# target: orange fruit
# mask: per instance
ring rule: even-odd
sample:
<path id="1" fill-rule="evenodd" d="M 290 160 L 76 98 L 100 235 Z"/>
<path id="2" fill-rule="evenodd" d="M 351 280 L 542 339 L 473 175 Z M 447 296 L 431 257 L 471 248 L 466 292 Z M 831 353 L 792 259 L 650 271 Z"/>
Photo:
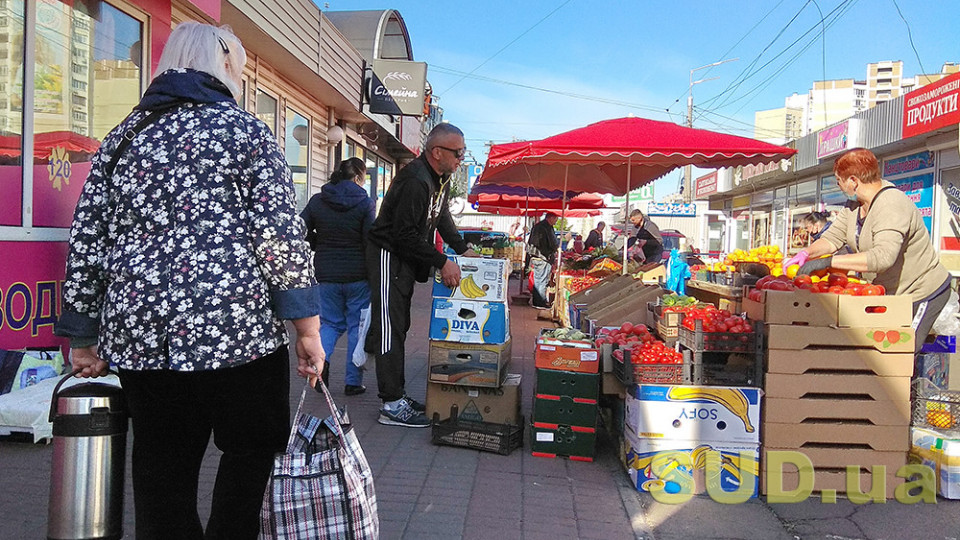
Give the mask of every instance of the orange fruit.
<path id="1" fill-rule="evenodd" d="M 787 267 L 786 272 L 787 277 L 792 279 L 796 277 L 800 267 L 798 264 L 792 264 Z"/>
<path id="2" fill-rule="evenodd" d="M 943 429 L 948 429 L 954 427 L 956 424 L 956 420 L 950 412 L 945 410 L 931 410 L 927 412 L 927 421 L 931 426 Z"/>

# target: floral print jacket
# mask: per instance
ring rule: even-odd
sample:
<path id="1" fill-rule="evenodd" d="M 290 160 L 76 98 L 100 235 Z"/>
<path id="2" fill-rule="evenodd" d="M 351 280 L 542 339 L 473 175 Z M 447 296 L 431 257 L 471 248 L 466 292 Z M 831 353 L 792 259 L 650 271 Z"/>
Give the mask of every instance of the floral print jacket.
<path id="1" fill-rule="evenodd" d="M 190 70 L 170 70 L 155 79 L 134 111 L 107 135 L 95 156 L 73 218 L 58 334 L 73 338 L 73 345 L 97 335 L 100 357 L 122 368 L 136 370 L 167 369 L 183 371 L 218 369 L 242 364 L 270 353 L 288 342 L 283 320 L 317 315 L 319 300 L 303 223 L 296 212 L 294 190 L 286 162 L 273 132 L 261 121 L 239 107 L 224 85 L 208 74 Z M 151 110 L 176 105 L 143 129 L 122 155 L 112 177 L 103 172 L 124 134 Z"/>

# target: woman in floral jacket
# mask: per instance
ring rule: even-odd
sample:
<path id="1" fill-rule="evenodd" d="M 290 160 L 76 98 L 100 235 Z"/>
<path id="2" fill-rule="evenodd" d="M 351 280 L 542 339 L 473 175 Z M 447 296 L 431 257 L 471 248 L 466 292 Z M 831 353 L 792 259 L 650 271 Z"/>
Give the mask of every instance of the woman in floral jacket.
<path id="1" fill-rule="evenodd" d="M 137 538 L 204 539 L 196 504 L 200 466 L 211 435 L 222 453 L 205 538 L 254 539 L 259 531 L 259 510 L 274 453 L 283 451 L 290 423 L 288 339 L 283 320 L 291 320 L 296 330 L 297 373 L 306 377 L 323 369 L 324 357 L 319 338 L 318 295 L 302 220 L 296 215 L 294 188 L 277 139 L 267 126 L 237 105 L 245 56 L 241 43 L 228 29 L 184 22 L 172 32 L 159 62 L 157 74 L 135 110 L 105 138 L 95 157 L 75 212 L 57 333 L 71 338 L 73 364 L 86 378 L 105 374 L 108 362 L 117 366 L 133 422 L 133 479 Z M 121 149 L 111 175 L 109 165 L 124 137 L 133 135 L 130 145 Z M 138 126 L 146 115 L 159 111 L 149 124 Z"/>

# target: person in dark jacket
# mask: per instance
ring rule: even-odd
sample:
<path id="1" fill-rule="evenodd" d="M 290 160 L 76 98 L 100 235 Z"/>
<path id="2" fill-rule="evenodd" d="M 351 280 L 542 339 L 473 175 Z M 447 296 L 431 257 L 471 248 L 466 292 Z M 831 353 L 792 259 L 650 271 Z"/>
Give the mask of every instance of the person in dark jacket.
<path id="1" fill-rule="evenodd" d="M 827 220 L 827 216 L 825 213 L 817 212 L 812 212 L 803 217 L 803 226 L 810 236 L 812 242 L 820 239 L 824 232 L 830 227 L 831 223 Z"/>
<path id="2" fill-rule="evenodd" d="M 605 222 L 600 221 L 595 229 L 590 232 L 584 244 L 584 248 L 589 250 L 591 248 L 598 249 L 602 249 L 603 245 L 603 231 L 605 227 Z"/>
<path id="3" fill-rule="evenodd" d="M 369 306 L 370 298 L 365 259 L 366 236 L 375 218 L 376 205 L 363 188 L 366 170 L 363 160 L 355 157 L 344 161 L 319 192 L 311 198 L 301 215 L 307 225 L 307 239 L 314 251 L 314 266 L 320 289 L 321 340 L 327 361 L 323 375 L 326 384 L 329 376 L 329 361 L 340 337 L 347 332 L 347 354 L 345 370 L 345 395 L 357 395 L 365 392 L 362 369 L 351 360 L 358 341 L 361 310 Z"/>
<path id="4" fill-rule="evenodd" d="M 534 288 L 531 301 L 533 306 L 538 309 L 550 309 L 550 304 L 547 289 L 549 284 L 552 267 L 556 262 L 556 257 L 559 244 L 555 232 L 555 226 L 559 218 L 555 213 L 549 213 L 532 228 L 528 241 L 528 248 L 531 259 L 530 263 L 534 276 Z"/>
<path id="5" fill-rule="evenodd" d="M 628 247 L 635 245 L 638 241 L 645 263 L 660 263 L 663 257 L 663 239 L 658 226 L 648 219 L 645 216 L 638 208 L 631 212 L 629 218 L 632 224 L 638 228 L 636 236 L 628 240 Z"/>
<path id="6" fill-rule="evenodd" d="M 70 338 L 72 366 L 84 377 L 105 376 L 108 363 L 116 364 L 133 425 L 132 476 L 137 539 L 258 539 L 262 501 L 275 454 L 285 449 L 290 423 L 290 356 L 284 320 L 291 320 L 296 330 L 297 373 L 306 377 L 322 371 L 325 362 L 319 334 L 319 299 L 303 223 L 296 213 L 294 184 L 278 141 L 267 125 L 237 104 L 246 55 L 240 41 L 227 29 L 188 21 L 174 28 L 160 57 L 155 76 L 138 105 L 121 124 L 108 133 L 94 157 L 74 214 L 57 334 Z M 201 465 L 211 438 L 221 453 L 205 531 L 196 505 Z"/>
<path id="7" fill-rule="evenodd" d="M 423 404 L 405 394 L 405 338 L 410 325 L 410 306 L 415 282 L 426 282 L 434 268 L 438 268 L 442 282 L 453 289 L 460 283 L 460 267 L 440 251 L 434 242 L 437 230 L 445 242 L 459 255 L 474 256 L 454 224 L 448 205 L 450 175 L 459 167 L 466 150 L 462 130 L 448 123 L 440 123 L 427 136 L 423 153 L 400 170 L 384 197 L 379 214 L 371 229 L 366 250 L 368 275 L 371 293 L 371 322 L 364 349 L 375 355 L 379 395 L 383 403 L 378 420 L 381 424 L 411 427 L 428 427 L 430 423 Z"/>

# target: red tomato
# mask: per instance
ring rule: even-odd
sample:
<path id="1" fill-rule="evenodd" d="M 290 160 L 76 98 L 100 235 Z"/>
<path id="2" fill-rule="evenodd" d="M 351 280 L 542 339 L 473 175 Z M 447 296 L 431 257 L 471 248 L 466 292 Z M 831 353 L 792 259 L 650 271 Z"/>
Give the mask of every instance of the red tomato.
<path id="1" fill-rule="evenodd" d="M 844 294 L 845 289 L 842 287 L 838 285 L 833 285 L 835 286 L 829 286 L 828 291 L 829 293 L 838 294 Z"/>
<path id="2" fill-rule="evenodd" d="M 624 322 L 620 328 L 620 331 L 625 334 L 628 334 L 632 332 L 633 328 L 633 324 L 629 322 Z"/>
<path id="3" fill-rule="evenodd" d="M 777 280 L 774 276 L 769 275 L 759 279 L 756 284 L 756 288 L 760 290 L 764 290 L 770 282 Z"/>
<path id="4" fill-rule="evenodd" d="M 860 294 L 862 296 L 876 296 L 883 295 L 883 293 L 880 286 L 872 285 L 866 285 L 861 289 Z"/>
<path id="5" fill-rule="evenodd" d="M 831 273 L 828 278 L 828 282 L 831 287 L 835 286 L 846 287 L 848 283 L 848 279 L 846 275 L 843 274 Z"/>
<path id="6" fill-rule="evenodd" d="M 804 285 L 808 285 L 812 284 L 812 278 L 808 275 L 797 275 L 793 281 L 794 285 L 801 289 Z"/>
<path id="7" fill-rule="evenodd" d="M 795 290 L 795 288 L 791 281 L 788 278 L 786 281 L 782 280 L 776 280 L 772 282 L 768 285 L 767 290 L 780 291 L 790 291 Z"/>

